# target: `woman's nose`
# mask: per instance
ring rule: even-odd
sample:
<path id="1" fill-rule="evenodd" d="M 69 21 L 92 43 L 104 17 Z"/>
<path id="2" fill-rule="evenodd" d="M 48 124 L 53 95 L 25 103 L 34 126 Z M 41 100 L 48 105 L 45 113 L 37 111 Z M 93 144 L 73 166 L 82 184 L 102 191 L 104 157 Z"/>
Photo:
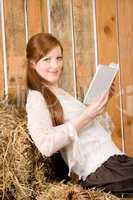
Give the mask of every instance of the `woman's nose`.
<path id="1" fill-rule="evenodd" d="M 58 62 L 57 59 L 53 59 L 52 61 L 51 59 L 51 66 L 55 68 L 59 67 L 58 66 Z"/>

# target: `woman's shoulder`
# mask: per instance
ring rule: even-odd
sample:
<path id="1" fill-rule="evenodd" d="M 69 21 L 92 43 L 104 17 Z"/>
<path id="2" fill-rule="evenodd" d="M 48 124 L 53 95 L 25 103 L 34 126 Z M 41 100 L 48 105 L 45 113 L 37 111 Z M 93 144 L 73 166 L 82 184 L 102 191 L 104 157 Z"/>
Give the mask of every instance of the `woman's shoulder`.
<path id="1" fill-rule="evenodd" d="M 38 91 L 39 90 L 28 89 L 28 95 L 40 95 L 42 93 Z"/>
<path id="2" fill-rule="evenodd" d="M 34 99 L 42 99 L 43 97 L 41 93 L 42 92 L 40 92 L 36 90 L 29 89 L 27 95 L 27 100 Z"/>
<path id="3" fill-rule="evenodd" d="M 45 103 L 45 101 L 43 95 L 41 94 L 42 93 L 36 90 L 29 89 L 27 95 L 27 97 L 26 106 L 31 105 L 35 105 L 33 106 L 37 105 L 36 106 L 40 105 L 44 105 Z"/>

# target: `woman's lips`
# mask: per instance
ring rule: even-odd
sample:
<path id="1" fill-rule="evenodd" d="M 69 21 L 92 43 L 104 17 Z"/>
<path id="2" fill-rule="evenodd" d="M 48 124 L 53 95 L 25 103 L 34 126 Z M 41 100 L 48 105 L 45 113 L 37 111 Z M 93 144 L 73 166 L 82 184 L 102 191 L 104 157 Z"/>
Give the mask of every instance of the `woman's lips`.
<path id="1" fill-rule="evenodd" d="M 52 75 L 55 75 L 59 72 L 57 71 L 55 72 L 47 72 Z"/>

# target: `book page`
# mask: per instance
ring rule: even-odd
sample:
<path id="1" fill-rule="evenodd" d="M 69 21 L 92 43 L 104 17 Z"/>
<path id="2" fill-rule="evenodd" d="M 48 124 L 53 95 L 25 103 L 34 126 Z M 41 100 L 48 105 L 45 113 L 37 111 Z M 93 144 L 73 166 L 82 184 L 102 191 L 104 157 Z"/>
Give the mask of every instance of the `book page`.
<path id="1" fill-rule="evenodd" d="M 97 69 L 91 82 L 84 99 L 83 103 L 88 104 L 89 104 L 101 95 L 110 88 L 113 81 L 119 69 L 119 65 L 117 64 L 112 63 L 109 65 L 98 65 Z"/>

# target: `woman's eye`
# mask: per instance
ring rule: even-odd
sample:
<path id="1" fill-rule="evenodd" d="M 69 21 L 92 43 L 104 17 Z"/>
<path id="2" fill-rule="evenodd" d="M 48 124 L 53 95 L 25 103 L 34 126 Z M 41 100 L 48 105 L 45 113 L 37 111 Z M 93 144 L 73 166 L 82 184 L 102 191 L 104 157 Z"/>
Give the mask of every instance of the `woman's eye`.
<path id="1" fill-rule="evenodd" d="M 61 56 L 59 57 L 57 57 L 58 62 L 59 61 L 62 61 L 63 59 L 63 57 Z"/>
<path id="2" fill-rule="evenodd" d="M 50 58 L 45 58 L 44 61 L 49 63 L 50 62 Z"/>

